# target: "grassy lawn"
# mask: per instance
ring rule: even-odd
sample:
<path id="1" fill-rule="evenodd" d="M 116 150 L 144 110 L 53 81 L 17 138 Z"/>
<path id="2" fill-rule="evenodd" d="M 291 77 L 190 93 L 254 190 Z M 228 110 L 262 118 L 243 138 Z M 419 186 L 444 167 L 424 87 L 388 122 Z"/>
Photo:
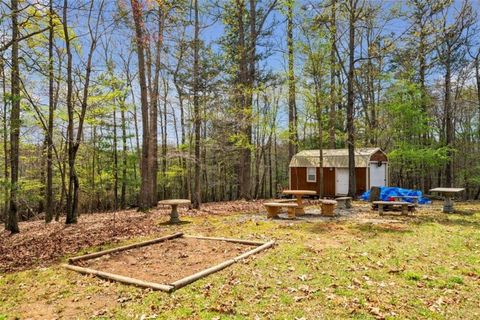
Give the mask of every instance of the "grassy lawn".
<path id="1" fill-rule="evenodd" d="M 364 207 L 364 212 L 347 220 L 317 221 L 313 222 L 267 221 L 259 216 L 236 215 L 184 218 L 192 223 L 176 226 L 165 226 L 163 235 L 181 231 L 185 233 L 251 239 L 275 239 L 278 243 L 275 247 L 194 283 L 171 294 L 140 289 L 66 271 L 58 265 L 47 268 L 39 268 L 0 276 L 0 319 L 21 318 L 46 318 L 147 319 L 318 319 L 352 318 L 357 319 L 419 319 L 480 319 L 480 202 L 458 204 L 457 208 L 472 213 L 447 215 L 440 213 L 440 204 L 418 211 L 415 217 L 386 216 L 382 218 Z M 136 238 L 128 242 L 146 239 Z M 363 205 L 355 203 L 356 208 Z"/>

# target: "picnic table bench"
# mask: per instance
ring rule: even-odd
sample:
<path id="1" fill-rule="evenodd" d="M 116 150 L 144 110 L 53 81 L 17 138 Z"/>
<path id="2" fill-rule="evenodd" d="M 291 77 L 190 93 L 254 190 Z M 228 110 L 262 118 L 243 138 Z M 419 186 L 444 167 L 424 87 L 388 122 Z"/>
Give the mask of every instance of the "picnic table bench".
<path id="1" fill-rule="evenodd" d="M 374 201 L 373 203 L 374 207 L 378 207 L 378 209 L 379 215 L 383 215 L 384 211 L 384 209 L 388 208 L 388 209 L 396 207 L 401 207 L 402 213 L 402 215 L 408 215 L 408 211 L 412 211 L 415 209 L 415 205 L 411 203 L 407 202 L 397 201 Z"/>
<path id="2" fill-rule="evenodd" d="M 264 205 L 267 211 L 267 218 L 276 218 L 278 217 L 278 213 L 281 208 L 287 208 L 288 216 L 290 218 L 294 218 L 296 217 L 295 213 L 295 209 L 299 207 L 297 203 L 283 202 L 266 202 L 268 203 L 264 203 Z"/>
<path id="3" fill-rule="evenodd" d="M 406 196 L 401 195 L 397 196 L 392 196 L 390 197 L 397 200 L 395 201 L 401 201 L 403 199 L 412 199 L 414 205 L 417 206 L 418 206 L 419 198 L 419 196 Z"/>
<path id="4" fill-rule="evenodd" d="M 335 201 L 337 201 L 339 206 L 340 207 L 346 209 L 350 209 L 352 206 L 352 197 L 350 197 L 344 196 L 346 197 L 341 197 L 335 198 Z"/>

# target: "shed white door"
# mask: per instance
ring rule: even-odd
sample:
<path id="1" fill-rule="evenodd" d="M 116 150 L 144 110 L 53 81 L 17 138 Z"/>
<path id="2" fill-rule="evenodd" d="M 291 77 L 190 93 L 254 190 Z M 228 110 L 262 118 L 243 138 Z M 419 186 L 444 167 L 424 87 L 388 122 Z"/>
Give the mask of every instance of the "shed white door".
<path id="1" fill-rule="evenodd" d="M 370 187 L 376 186 L 377 187 L 381 187 L 386 186 L 386 169 L 387 165 L 384 163 L 380 166 L 379 167 L 375 161 L 374 163 L 370 163 Z"/>
<path id="2" fill-rule="evenodd" d="M 336 195 L 346 195 L 348 194 L 349 180 L 349 172 L 348 168 L 336 168 L 336 184 L 335 182 L 336 190 Z"/>

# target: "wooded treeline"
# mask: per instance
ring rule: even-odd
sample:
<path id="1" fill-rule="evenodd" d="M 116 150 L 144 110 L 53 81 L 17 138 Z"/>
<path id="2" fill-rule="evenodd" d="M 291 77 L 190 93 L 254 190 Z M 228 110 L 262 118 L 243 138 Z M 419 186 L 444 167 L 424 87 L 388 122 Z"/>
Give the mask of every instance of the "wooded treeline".
<path id="1" fill-rule="evenodd" d="M 353 0 L 203 0 L 155 1 L 137 0 L 99 1 L 77 0 L 10 0 L 1 2 L 0 74 L 2 103 L 1 114 L 2 204 L 1 216 L 9 231 L 18 232 L 18 220 L 43 215 L 47 222 L 65 215 L 67 223 L 75 223 L 79 213 L 135 207 L 146 211 L 163 198 L 190 198 L 196 208 L 206 201 L 264 198 L 273 197 L 280 189 L 288 186 L 288 163 L 292 155 L 302 149 L 349 148 L 350 194 L 355 194 L 354 148 L 376 145 L 389 153 L 391 185 L 426 190 L 435 186 L 461 186 L 466 188 L 465 198 L 480 198 L 480 48 L 478 4 L 467 1 L 406 0 L 402 2 Z"/>

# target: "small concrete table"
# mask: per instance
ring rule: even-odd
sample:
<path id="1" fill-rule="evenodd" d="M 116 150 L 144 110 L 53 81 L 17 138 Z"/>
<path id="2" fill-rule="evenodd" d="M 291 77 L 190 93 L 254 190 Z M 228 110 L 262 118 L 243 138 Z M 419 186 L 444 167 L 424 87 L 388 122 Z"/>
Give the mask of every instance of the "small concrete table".
<path id="1" fill-rule="evenodd" d="M 396 199 L 398 201 L 402 201 L 402 199 L 412 199 L 414 205 L 417 206 L 418 206 L 419 197 L 417 196 L 405 196 L 399 195 L 401 196 L 392 196 L 392 198 Z"/>
<path id="2" fill-rule="evenodd" d="M 295 214 L 300 216 L 305 214 L 302 198 L 305 195 L 317 195 L 316 191 L 308 190 L 283 190 L 282 193 L 288 195 L 293 195 L 296 197 L 297 201 L 297 208 L 295 208 Z"/>
<path id="3" fill-rule="evenodd" d="M 452 199 L 453 195 L 457 193 L 461 192 L 465 190 L 464 188 L 449 188 L 440 187 L 432 189 L 428 190 L 431 192 L 436 192 L 441 194 L 445 197 L 444 201 L 443 210 L 444 213 L 453 213 L 454 211 L 454 203 Z"/>
<path id="4" fill-rule="evenodd" d="M 172 209 L 170 215 L 170 223 L 180 223 L 181 221 L 179 217 L 177 209 L 178 205 L 190 205 L 191 201 L 187 199 L 171 199 L 167 200 L 163 200 L 158 202 L 158 204 L 163 205 L 167 205 L 171 206 Z"/>

